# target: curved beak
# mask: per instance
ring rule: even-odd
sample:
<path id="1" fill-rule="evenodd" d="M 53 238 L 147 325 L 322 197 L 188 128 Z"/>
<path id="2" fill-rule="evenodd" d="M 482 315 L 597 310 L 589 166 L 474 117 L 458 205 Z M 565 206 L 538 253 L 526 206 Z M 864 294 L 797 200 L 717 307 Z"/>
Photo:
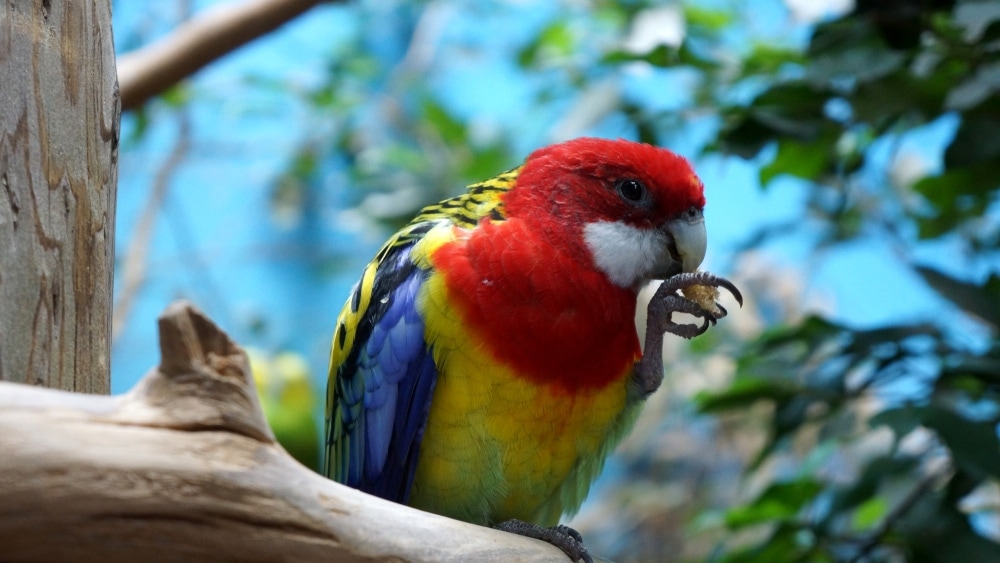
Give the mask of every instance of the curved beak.
<path id="1" fill-rule="evenodd" d="M 697 210 L 668 221 L 663 225 L 662 230 L 668 237 L 669 257 L 664 264 L 658 265 L 656 277 L 665 279 L 682 272 L 695 272 L 702 262 L 705 256 L 707 247 L 707 233 L 702 210 Z"/>

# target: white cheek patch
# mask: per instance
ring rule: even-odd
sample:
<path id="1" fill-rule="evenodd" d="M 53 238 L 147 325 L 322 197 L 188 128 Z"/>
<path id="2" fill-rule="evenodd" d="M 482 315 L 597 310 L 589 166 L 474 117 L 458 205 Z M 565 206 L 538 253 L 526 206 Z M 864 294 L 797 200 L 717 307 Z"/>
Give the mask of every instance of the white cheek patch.
<path id="1" fill-rule="evenodd" d="M 656 271 L 663 261 L 670 259 L 668 247 L 669 241 L 665 234 L 655 229 L 642 229 L 619 222 L 601 222 L 588 223 L 584 228 L 584 238 L 598 268 L 605 273 L 612 282 L 621 287 L 635 287 L 637 283 L 646 279 L 651 272 Z"/>

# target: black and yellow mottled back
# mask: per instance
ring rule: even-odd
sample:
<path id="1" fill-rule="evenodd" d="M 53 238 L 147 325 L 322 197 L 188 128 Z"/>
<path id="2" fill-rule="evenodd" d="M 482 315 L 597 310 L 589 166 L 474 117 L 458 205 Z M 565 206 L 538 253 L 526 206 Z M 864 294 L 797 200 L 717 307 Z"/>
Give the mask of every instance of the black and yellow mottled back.
<path id="1" fill-rule="evenodd" d="M 482 219 L 488 217 L 494 220 L 503 220 L 505 216 L 501 196 L 512 188 L 521 169 L 519 167 L 503 173 L 489 180 L 468 186 L 466 193 L 423 208 L 409 225 L 410 226 L 442 220 L 447 220 L 460 227 L 473 228 Z M 408 229 L 403 228 L 401 235 Z"/>
<path id="2" fill-rule="evenodd" d="M 437 372 L 423 334 L 424 327 L 415 303 L 419 289 L 429 273 L 411 260 L 412 246 L 431 229 L 442 224 L 471 229 L 484 219 L 501 222 L 505 217 L 502 195 L 515 185 L 520 167 L 483 182 L 470 185 L 465 193 L 424 208 L 415 218 L 387 241 L 366 268 L 339 316 L 332 344 L 327 393 L 325 474 L 332 479 L 391 500 L 405 503 L 409 494 Z"/>

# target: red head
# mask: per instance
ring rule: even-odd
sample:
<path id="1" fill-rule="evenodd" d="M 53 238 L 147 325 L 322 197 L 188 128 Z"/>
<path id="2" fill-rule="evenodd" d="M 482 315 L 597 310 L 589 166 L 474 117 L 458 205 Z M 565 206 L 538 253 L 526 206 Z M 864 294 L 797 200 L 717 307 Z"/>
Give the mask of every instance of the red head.
<path id="1" fill-rule="evenodd" d="M 547 235 L 552 243 L 570 246 L 576 252 L 589 252 L 593 265 L 618 286 L 636 287 L 646 280 L 695 269 L 704 257 L 705 235 L 701 213 L 705 203 L 702 183 L 685 159 L 665 149 L 624 140 L 581 138 L 537 150 L 528 157 L 515 186 L 505 197 L 506 216 L 535 223 L 543 237 Z"/>

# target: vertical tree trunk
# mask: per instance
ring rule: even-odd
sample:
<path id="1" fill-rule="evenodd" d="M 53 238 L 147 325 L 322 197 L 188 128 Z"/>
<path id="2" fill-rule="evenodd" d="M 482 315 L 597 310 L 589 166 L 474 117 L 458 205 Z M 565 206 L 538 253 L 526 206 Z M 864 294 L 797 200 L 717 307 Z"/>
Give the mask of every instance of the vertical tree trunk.
<path id="1" fill-rule="evenodd" d="M 3 2 L 0 23 L 0 379 L 92 393 L 108 393 L 110 385 L 109 356 L 110 315 L 114 256 L 114 228 L 120 105 L 117 89 L 109 0 L 12 0 Z"/>

